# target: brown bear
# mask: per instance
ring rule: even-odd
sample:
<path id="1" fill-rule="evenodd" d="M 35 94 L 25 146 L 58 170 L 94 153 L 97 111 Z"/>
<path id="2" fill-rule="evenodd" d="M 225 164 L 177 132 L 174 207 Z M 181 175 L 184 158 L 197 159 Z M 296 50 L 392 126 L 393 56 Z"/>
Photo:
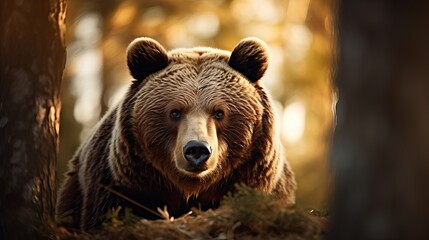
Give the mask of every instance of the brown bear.
<path id="1" fill-rule="evenodd" d="M 137 38 L 127 48 L 127 64 L 134 80 L 121 102 L 104 116 L 78 150 L 72 160 L 64 183 L 60 190 L 56 211 L 57 217 L 72 216 L 72 226 L 86 229 L 100 225 L 109 209 L 119 206 L 131 208 L 134 214 L 150 219 L 157 218 L 153 210 L 165 207 L 171 216 L 180 216 L 194 206 L 203 209 L 216 208 L 225 194 L 233 191 L 236 184 L 241 183 L 264 192 L 275 194 L 292 204 L 296 186 L 293 173 L 283 156 L 281 144 L 275 133 L 272 100 L 260 80 L 268 66 L 268 55 L 265 43 L 255 38 L 244 38 L 231 52 L 210 48 L 177 49 L 168 52 L 157 42 L 149 38 Z"/>

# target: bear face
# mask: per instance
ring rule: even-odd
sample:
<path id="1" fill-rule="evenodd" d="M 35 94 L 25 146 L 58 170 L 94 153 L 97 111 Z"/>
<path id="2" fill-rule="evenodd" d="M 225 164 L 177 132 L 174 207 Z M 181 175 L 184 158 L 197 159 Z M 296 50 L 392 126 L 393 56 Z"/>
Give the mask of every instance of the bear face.
<path id="1" fill-rule="evenodd" d="M 150 159 L 154 167 L 161 172 L 186 195 L 197 194 L 222 178 L 226 178 L 250 156 L 254 133 L 261 124 L 265 106 L 261 98 L 259 82 L 267 67 L 268 58 L 265 45 L 257 39 L 251 38 L 241 40 L 230 56 L 228 52 L 209 48 L 177 49 L 167 54 L 162 46 L 150 39 L 140 38 L 131 43 L 128 49 L 127 56 L 130 72 L 136 80 L 135 84 L 139 85 L 132 114 L 132 132 L 136 133 L 136 139 L 144 154 L 144 159 Z"/>

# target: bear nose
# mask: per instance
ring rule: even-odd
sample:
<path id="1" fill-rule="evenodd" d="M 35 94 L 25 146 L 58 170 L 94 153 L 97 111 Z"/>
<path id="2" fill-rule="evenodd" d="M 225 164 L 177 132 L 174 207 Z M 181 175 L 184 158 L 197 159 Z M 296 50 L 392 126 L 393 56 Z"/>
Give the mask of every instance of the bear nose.
<path id="1" fill-rule="evenodd" d="M 211 154 L 211 148 L 208 144 L 207 142 L 199 141 L 195 141 L 193 140 L 188 142 L 185 146 L 183 150 L 185 158 L 188 161 L 194 165 L 197 166 L 209 159 L 209 158 Z"/>

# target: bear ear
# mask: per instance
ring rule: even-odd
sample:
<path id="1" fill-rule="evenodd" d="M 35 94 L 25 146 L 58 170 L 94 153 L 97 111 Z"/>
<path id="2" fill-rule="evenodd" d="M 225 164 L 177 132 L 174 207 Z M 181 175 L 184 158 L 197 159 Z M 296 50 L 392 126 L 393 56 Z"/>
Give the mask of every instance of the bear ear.
<path id="1" fill-rule="evenodd" d="M 231 54 L 229 61 L 229 65 L 233 68 L 241 73 L 248 78 L 251 82 L 255 82 L 259 80 L 264 74 L 268 66 L 268 53 L 266 44 L 261 40 L 257 38 L 252 37 L 250 38 L 246 38 L 240 41 L 238 45 L 234 49 Z"/>
<path id="2" fill-rule="evenodd" d="M 150 38 L 143 37 L 137 38 L 131 42 L 127 49 L 127 63 L 130 73 L 135 80 L 141 81 L 151 74 L 164 68 L 168 65 L 168 57 L 167 52 L 163 46 L 156 41 Z"/>

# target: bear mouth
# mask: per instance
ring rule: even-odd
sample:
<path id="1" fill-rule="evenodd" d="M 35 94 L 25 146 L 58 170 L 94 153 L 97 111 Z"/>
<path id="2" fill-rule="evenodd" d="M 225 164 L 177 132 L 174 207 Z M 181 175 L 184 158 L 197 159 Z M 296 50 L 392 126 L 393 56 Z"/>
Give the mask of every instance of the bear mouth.
<path id="1" fill-rule="evenodd" d="M 205 171 L 209 168 L 206 166 L 187 166 L 184 170 L 188 172 L 195 173 L 200 173 Z"/>

